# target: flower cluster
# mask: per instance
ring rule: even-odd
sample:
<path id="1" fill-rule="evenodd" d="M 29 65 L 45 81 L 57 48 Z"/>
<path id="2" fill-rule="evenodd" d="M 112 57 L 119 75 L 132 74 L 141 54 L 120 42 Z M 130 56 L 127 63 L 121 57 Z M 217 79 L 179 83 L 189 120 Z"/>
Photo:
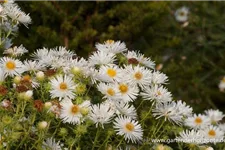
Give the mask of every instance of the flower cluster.
<path id="1" fill-rule="evenodd" d="M 182 131 L 177 139 L 186 143 L 204 144 L 212 142 L 215 143 L 224 139 L 224 124 L 217 124 L 224 117 L 223 113 L 217 110 L 209 110 L 202 114 L 197 115 L 192 113 L 192 108 L 180 100 L 174 101 L 171 94 L 165 86 L 168 82 L 168 78 L 164 73 L 154 70 L 155 64 L 151 59 L 146 57 L 139 52 L 129 51 L 124 42 L 109 40 L 101 44 L 96 44 L 96 51 L 87 59 L 77 57 L 73 51 L 66 50 L 63 46 L 52 49 L 43 48 L 38 50 L 31 55 L 31 59 L 21 60 L 19 57 L 28 51 L 22 46 L 3 51 L 6 56 L 0 58 L 0 77 L 1 83 L 0 87 L 1 103 L 0 109 L 2 122 L 0 126 L 1 132 L 1 142 L 3 147 L 12 147 L 23 148 L 26 144 L 27 140 L 33 142 L 32 147 L 45 149 L 49 147 L 53 149 L 60 149 L 78 147 L 82 148 L 81 139 L 88 135 L 96 138 L 86 139 L 85 144 L 89 140 L 94 141 L 91 145 L 93 149 L 103 147 L 111 147 L 120 148 L 128 144 L 145 145 L 149 145 L 144 142 L 146 138 L 150 138 L 145 134 L 149 132 L 156 138 L 159 133 L 165 134 L 163 126 L 189 127 L 193 130 L 187 131 Z M 149 121 L 153 123 L 156 123 L 160 126 L 152 126 L 150 131 L 145 127 Z M 199 140 L 189 142 L 187 141 L 193 138 Z M 101 136 L 105 137 L 100 146 Z M 20 122 L 14 127 L 15 121 Z M 20 144 L 11 144 L 20 141 Z M 198 142 L 200 139 L 205 142 Z"/>
<path id="2" fill-rule="evenodd" d="M 1 47 L 6 49 L 10 47 L 12 45 L 10 35 L 15 35 L 18 29 L 18 25 L 21 24 L 25 25 L 26 27 L 31 23 L 31 19 L 29 15 L 30 14 L 25 14 L 15 2 L 14 4 L 14 0 L 3 0 L 0 5 L 0 36 L 1 34 L 0 45 Z"/>

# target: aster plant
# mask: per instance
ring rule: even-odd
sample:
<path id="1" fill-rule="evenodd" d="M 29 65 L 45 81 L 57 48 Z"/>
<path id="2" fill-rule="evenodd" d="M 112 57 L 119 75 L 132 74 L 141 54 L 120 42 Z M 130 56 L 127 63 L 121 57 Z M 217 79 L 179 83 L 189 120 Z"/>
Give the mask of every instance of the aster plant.
<path id="1" fill-rule="evenodd" d="M 163 73 L 156 70 L 154 61 L 137 51 L 129 51 L 124 42 L 111 40 L 108 40 L 103 43 L 97 43 L 95 52 L 86 59 L 78 57 L 74 52 L 62 47 L 58 47 L 50 49 L 46 48 L 39 49 L 24 60 L 21 56 L 28 51 L 22 46 L 4 50 L 4 56 L 0 58 L 0 139 L 0 149 L 18 149 L 73 150 L 120 149 L 142 149 L 165 150 L 178 149 L 182 150 L 187 148 L 193 150 L 223 149 L 225 145 L 223 141 L 224 138 L 225 126 L 222 122 L 224 115 L 221 111 L 210 109 L 201 114 L 193 113 L 193 109 L 184 102 L 180 100 L 174 100 L 172 95 L 166 87 L 169 82 L 168 77 Z"/>
<path id="2" fill-rule="evenodd" d="M 20 58 L 26 51 L 21 52 L 20 47 L 14 49 L 13 53 L 9 53 L 5 50 L 5 56 L 0 59 L 1 95 L 1 108 L 0 106 L 1 118 L 0 128 L 1 134 L 1 147 L 4 149 L 111 149 L 130 149 L 135 147 L 137 149 L 160 149 L 161 147 L 167 149 L 187 147 L 194 149 L 206 148 L 210 145 L 220 147 L 224 137 L 224 125 L 221 121 L 225 115 L 218 110 L 208 110 L 201 114 L 195 114 L 190 106 L 180 100 L 173 100 L 172 95 L 165 86 L 169 81 L 167 76 L 161 72 L 154 70 L 155 66 L 153 61 L 138 52 L 128 50 L 124 42 L 109 40 L 105 42 L 96 44 L 96 50 L 88 59 L 80 58 L 73 52 L 62 47 L 58 47 L 51 49 L 43 48 L 30 55 L 30 59 L 22 60 Z M 156 143 L 166 143 L 167 139 L 172 139 L 177 143 L 170 146 L 172 147 Z M 157 139 L 166 140 L 164 141 L 153 141 Z"/>

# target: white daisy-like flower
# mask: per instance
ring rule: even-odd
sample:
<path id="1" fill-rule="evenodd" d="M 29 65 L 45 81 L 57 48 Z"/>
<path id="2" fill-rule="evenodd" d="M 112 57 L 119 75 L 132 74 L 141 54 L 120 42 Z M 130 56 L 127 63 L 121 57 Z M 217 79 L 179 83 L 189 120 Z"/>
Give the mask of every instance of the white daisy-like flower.
<path id="1" fill-rule="evenodd" d="M 153 101 L 157 103 L 162 103 L 172 101 L 172 96 L 170 92 L 168 92 L 168 90 L 162 86 L 155 85 L 155 86 L 148 87 L 144 88 L 143 92 L 141 92 L 141 96 L 142 96 L 144 100 L 148 100 Z"/>
<path id="2" fill-rule="evenodd" d="M 73 99 L 75 97 L 75 93 L 74 92 L 75 86 L 71 77 L 67 76 L 62 76 L 60 75 L 50 80 L 51 88 L 50 94 L 52 98 L 60 97 L 59 98 L 60 101 L 62 98 L 66 98 Z"/>
<path id="3" fill-rule="evenodd" d="M 225 75 L 222 80 L 220 82 L 218 86 L 221 92 L 223 92 L 225 88 Z"/>
<path id="4" fill-rule="evenodd" d="M 118 135 L 124 136 L 126 141 L 131 141 L 132 143 L 136 143 L 142 141 L 143 137 L 143 131 L 140 125 L 137 121 L 133 120 L 132 119 L 128 117 L 119 116 L 115 119 L 114 126 L 114 127 Z"/>
<path id="5" fill-rule="evenodd" d="M 125 71 L 124 76 L 124 81 L 125 81 L 131 84 L 132 85 L 138 85 L 142 88 L 146 87 L 144 86 L 149 86 L 151 83 L 151 75 L 152 77 L 151 71 L 143 67 L 138 66 L 140 65 L 134 67 L 131 65 L 127 66 L 126 66 L 124 70 Z"/>
<path id="6" fill-rule="evenodd" d="M 158 71 L 156 71 L 152 73 L 152 83 L 156 85 L 161 84 L 166 84 L 168 80 L 168 77 L 164 74 Z"/>
<path id="7" fill-rule="evenodd" d="M 189 118 L 185 119 L 184 124 L 189 127 L 196 129 L 205 127 L 210 125 L 211 121 L 210 123 L 210 119 L 209 117 L 205 115 L 199 114 L 198 115 L 194 114 L 195 115 L 188 117 Z"/>
<path id="8" fill-rule="evenodd" d="M 123 100 L 124 102 L 128 102 L 133 101 L 137 98 L 139 91 L 138 87 L 133 85 L 131 85 L 125 82 L 124 83 L 120 82 L 122 83 L 118 83 L 117 86 L 118 90 L 120 94 L 119 98 L 117 99 L 119 100 Z"/>
<path id="9" fill-rule="evenodd" d="M 45 70 L 45 66 L 37 61 L 30 60 L 26 60 L 22 63 L 24 63 L 23 70 L 24 72 L 29 71 L 34 71 Z"/>
<path id="10" fill-rule="evenodd" d="M 212 143 L 224 142 L 222 141 L 224 138 L 224 132 L 219 128 L 215 126 L 209 125 L 211 126 L 208 126 L 202 129 L 201 132 L 203 135 L 204 139 Z"/>
<path id="11" fill-rule="evenodd" d="M 8 38 L 3 39 L 6 40 L 2 43 L 2 47 L 5 49 L 9 49 L 12 45 L 12 39 Z"/>
<path id="12" fill-rule="evenodd" d="M 169 102 L 161 103 L 156 103 L 155 108 L 153 108 L 152 113 L 152 115 L 158 119 L 162 117 L 164 117 L 165 121 L 167 120 L 171 122 L 171 123 L 175 123 L 179 125 L 181 125 L 183 121 L 183 112 L 180 112 L 180 109 L 179 109 L 177 104 L 173 101 Z"/>
<path id="13" fill-rule="evenodd" d="M 49 50 L 46 48 L 41 48 L 43 49 L 39 49 L 31 55 L 34 59 L 40 61 L 45 58 L 45 57 L 49 55 Z"/>
<path id="14" fill-rule="evenodd" d="M 137 62 L 138 63 L 152 69 L 154 69 L 155 65 L 155 64 L 150 58 L 144 57 L 145 56 L 138 51 L 137 52 L 133 51 L 128 51 L 128 54 L 127 52 L 126 56 L 128 60 L 128 64 L 130 61 L 132 62 L 134 58 Z"/>
<path id="15" fill-rule="evenodd" d="M 119 94 L 119 90 L 117 89 L 116 84 L 110 83 L 102 83 L 102 82 L 98 84 L 97 87 L 99 91 L 103 94 L 104 94 L 104 95 L 103 99 L 104 98 L 111 100 L 118 98 Z"/>
<path id="16" fill-rule="evenodd" d="M 110 122 L 115 113 L 116 112 L 112 109 L 111 109 L 110 105 L 106 104 L 100 104 L 96 105 L 93 105 L 90 112 L 89 117 L 96 125 L 96 127 L 99 125 L 103 126 L 101 127 L 104 128 L 103 124 L 106 124 Z"/>
<path id="17" fill-rule="evenodd" d="M 187 130 L 180 132 L 178 137 L 176 137 L 176 141 L 183 142 L 183 143 L 196 144 L 201 144 L 205 143 L 204 138 L 203 140 L 203 135 L 200 131 L 192 129 L 193 130 Z"/>
<path id="18" fill-rule="evenodd" d="M 4 51 L 3 54 L 8 54 L 16 57 L 19 56 L 23 55 L 23 54 L 28 52 L 27 48 L 26 50 L 25 47 L 22 45 L 18 46 L 20 47 L 15 46 L 12 48 L 10 48 Z"/>
<path id="19" fill-rule="evenodd" d="M 14 21 L 18 22 L 16 23 L 21 23 L 25 25 L 27 27 L 28 24 L 31 24 L 31 19 L 29 15 L 30 14 L 24 14 L 26 13 L 22 12 L 18 6 L 19 5 L 11 4 L 7 4 L 9 5 L 5 5 L 4 9 L 9 17 Z"/>
<path id="20" fill-rule="evenodd" d="M 191 116 L 193 111 L 193 108 L 189 107 L 191 106 L 186 105 L 186 103 L 184 101 L 180 100 L 176 102 L 178 110 L 178 111 L 182 116 L 187 117 Z"/>
<path id="21" fill-rule="evenodd" d="M 120 115 L 123 115 L 131 118 L 132 119 L 136 119 L 137 117 L 137 115 L 136 110 L 134 106 L 129 104 L 130 103 L 125 103 L 122 101 L 120 102 L 116 102 L 116 107 L 119 112 Z"/>
<path id="22" fill-rule="evenodd" d="M 71 71 L 69 72 L 75 75 L 80 74 L 84 74 L 85 76 L 89 75 L 87 73 L 90 68 L 90 66 L 88 62 L 83 58 L 79 59 L 77 58 L 73 59 L 73 58 L 71 59 L 67 59 L 69 60 L 65 63 L 67 64 L 68 64 L 68 65 L 64 67 L 64 72 Z"/>
<path id="23" fill-rule="evenodd" d="M 64 123 L 76 124 L 80 124 L 84 119 L 82 114 L 82 110 L 85 109 L 89 109 L 90 105 L 90 101 L 85 101 L 81 104 L 77 105 L 79 104 L 73 104 L 71 100 L 67 99 L 65 99 L 60 103 L 62 107 L 61 109 L 60 116 L 61 120 L 62 119 Z"/>
<path id="24" fill-rule="evenodd" d="M 62 149 L 63 145 L 62 143 L 61 145 L 60 141 L 57 142 L 52 136 L 51 138 L 47 138 L 43 143 L 42 146 L 43 150 L 63 150 L 63 147 Z"/>
<path id="25" fill-rule="evenodd" d="M 121 80 L 122 76 L 122 70 L 120 68 L 119 69 L 117 65 L 102 65 L 100 68 L 99 72 L 98 77 L 99 80 L 105 82 L 112 82 L 116 81 L 119 82 Z"/>
<path id="26" fill-rule="evenodd" d="M 189 9 L 186 7 L 182 7 L 178 9 L 177 9 L 175 13 L 175 19 L 179 22 L 186 22 L 188 19 Z"/>
<path id="27" fill-rule="evenodd" d="M 116 41 L 116 42 L 113 40 L 108 40 L 104 42 L 104 44 L 97 43 L 96 46 L 96 47 L 98 51 L 102 51 L 106 53 L 115 53 L 113 54 L 121 53 L 125 51 L 127 51 L 127 50 L 126 46 L 124 42 Z"/>
<path id="28" fill-rule="evenodd" d="M 10 76 L 21 75 L 19 74 L 23 73 L 23 71 L 22 66 L 23 66 L 22 62 L 16 59 L 11 58 L 7 57 L 4 57 L 0 59 L 0 67 L 3 69 L 5 76 Z"/>
<path id="29" fill-rule="evenodd" d="M 113 63 L 115 60 L 115 54 L 111 53 L 107 53 L 103 51 L 97 51 L 93 53 L 89 58 L 89 62 L 91 66 L 100 65 L 102 65 L 113 64 Z"/>
<path id="30" fill-rule="evenodd" d="M 70 59 L 74 56 L 76 56 L 76 54 L 71 51 L 66 49 L 65 47 L 60 46 L 49 50 L 49 54 L 53 56 L 54 57 L 59 57 L 57 58 L 61 57 L 65 59 Z"/>
<path id="31" fill-rule="evenodd" d="M 206 115 L 210 118 L 212 124 L 215 124 L 222 120 L 225 115 L 223 114 L 224 113 L 218 110 L 214 110 L 210 109 L 205 111 Z"/>

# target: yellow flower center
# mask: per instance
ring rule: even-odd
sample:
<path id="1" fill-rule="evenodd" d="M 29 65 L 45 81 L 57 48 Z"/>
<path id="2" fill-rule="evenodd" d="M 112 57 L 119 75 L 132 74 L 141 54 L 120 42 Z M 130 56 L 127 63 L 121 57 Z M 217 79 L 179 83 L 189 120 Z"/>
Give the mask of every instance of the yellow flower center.
<path id="1" fill-rule="evenodd" d="M 211 129 L 208 133 L 209 136 L 214 137 L 215 137 L 216 133 L 215 131 Z"/>
<path id="2" fill-rule="evenodd" d="M 10 70 L 14 70 L 16 67 L 16 66 L 15 62 L 11 61 L 8 61 L 6 64 L 6 68 Z"/>
<path id="3" fill-rule="evenodd" d="M 157 95 L 159 96 L 162 95 L 160 91 L 157 91 Z"/>
<path id="4" fill-rule="evenodd" d="M 126 93 L 128 90 L 128 86 L 124 84 L 120 84 L 122 85 L 119 85 L 119 89 L 122 94 Z"/>
<path id="5" fill-rule="evenodd" d="M 110 87 L 107 91 L 107 92 L 110 96 L 114 96 L 115 95 L 115 91 L 111 88 Z"/>
<path id="6" fill-rule="evenodd" d="M 114 42 L 114 40 L 107 40 L 106 43 L 109 44 L 113 44 Z"/>
<path id="7" fill-rule="evenodd" d="M 202 119 L 199 117 L 198 116 L 195 120 L 196 125 L 197 124 L 201 124 L 202 123 Z"/>
<path id="8" fill-rule="evenodd" d="M 111 77 L 112 77 L 112 78 L 116 76 L 116 71 L 115 70 L 110 68 L 110 69 L 107 70 L 107 74 Z"/>
<path id="9" fill-rule="evenodd" d="M 66 90 L 67 88 L 67 84 L 63 82 L 61 83 L 60 84 L 60 89 L 62 90 Z"/>
<path id="10" fill-rule="evenodd" d="M 137 80 L 138 80 L 142 79 L 143 75 L 141 72 L 136 72 L 134 76 Z"/>
<path id="11" fill-rule="evenodd" d="M 127 123 L 125 126 L 126 130 L 130 132 L 132 132 L 134 129 L 134 125 L 131 123 Z"/>
<path id="12" fill-rule="evenodd" d="M 80 109 L 78 105 L 73 105 L 71 109 L 71 111 L 73 114 L 77 114 L 78 113 Z"/>

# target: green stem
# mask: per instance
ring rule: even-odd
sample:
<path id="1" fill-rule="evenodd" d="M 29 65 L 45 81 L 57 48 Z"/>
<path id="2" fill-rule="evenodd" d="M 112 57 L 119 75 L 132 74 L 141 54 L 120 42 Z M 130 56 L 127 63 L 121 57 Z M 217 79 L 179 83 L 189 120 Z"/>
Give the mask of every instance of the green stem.
<path id="1" fill-rule="evenodd" d="M 96 134 L 93 145 L 92 150 L 94 150 L 94 149 L 96 145 L 97 140 L 99 135 L 99 131 L 100 131 L 98 126 Z"/>

